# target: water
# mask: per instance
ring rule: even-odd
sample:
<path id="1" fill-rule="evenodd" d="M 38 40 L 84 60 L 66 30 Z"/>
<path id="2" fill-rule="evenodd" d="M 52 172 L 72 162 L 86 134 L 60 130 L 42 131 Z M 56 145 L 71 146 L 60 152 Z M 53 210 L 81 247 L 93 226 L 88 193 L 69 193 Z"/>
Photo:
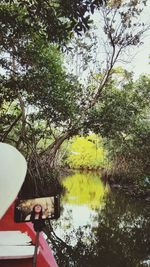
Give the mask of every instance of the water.
<path id="1" fill-rule="evenodd" d="M 66 192 L 62 199 L 62 207 L 61 216 L 58 221 L 53 223 L 56 235 L 52 237 L 52 245 L 55 252 L 55 256 L 59 267 L 139 267 L 150 266 L 149 262 L 150 258 L 150 241 L 149 237 L 150 223 L 149 205 L 144 202 L 125 198 L 122 194 L 111 192 L 109 186 L 103 184 L 100 178 L 97 174 L 87 173 L 74 173 L 76 174 L 66 177 L 62 182 L 66 190 Z"/>

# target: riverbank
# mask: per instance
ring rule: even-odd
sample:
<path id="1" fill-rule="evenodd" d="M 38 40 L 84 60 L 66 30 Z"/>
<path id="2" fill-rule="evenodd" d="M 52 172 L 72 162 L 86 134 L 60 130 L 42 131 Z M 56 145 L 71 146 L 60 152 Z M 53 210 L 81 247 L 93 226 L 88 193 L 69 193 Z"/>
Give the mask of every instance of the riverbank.
<path id="1" fill-rule="evenodd" d="M 150 202 L 150 189 L 148 188 L 139 188 L 138 186 L 134 185 L 125 185 L 115 184 L 115 183 L 110 185 L 112 190 L 123 192 L 123 194 L 132 198 L 133 198 L 146 201 L 146 202 Z"/>

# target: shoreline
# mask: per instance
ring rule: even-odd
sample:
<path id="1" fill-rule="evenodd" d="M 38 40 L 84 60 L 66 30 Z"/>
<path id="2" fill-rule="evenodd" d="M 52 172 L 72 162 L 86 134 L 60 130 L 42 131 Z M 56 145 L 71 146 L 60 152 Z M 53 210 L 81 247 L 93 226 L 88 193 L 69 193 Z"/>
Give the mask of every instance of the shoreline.
<path id="1" fill-rule="evenodd" d="M 87 173 L 91 172 L 92 173 L 97 172 L 98 175 L 101 175 L 101 178 L 104 184 L 108 183 L 110 186 L 111 190 L 113 190 L 121 192 L 128 197 L 130 197 L 138 200 L 142 200 L 148 202 L 150 202 L 150 188 L 145 188 L 131 183 L 129 184 L 122 184 L 115 181 L 114 176 L 113 174 L 113 177 L 110 173 L 108 174 L 102 170 L 103 171 L 97 170 L 99 171 L 93 170 L 88 170 L 87 172 L 87 169 L 72 169 L 64 167 L 63 169 L 62 166 L 59 170 L 59 174 L 60 180 L 65 177 L 71 175 L 73 175 L 74 172 L 83 172 Z"/>

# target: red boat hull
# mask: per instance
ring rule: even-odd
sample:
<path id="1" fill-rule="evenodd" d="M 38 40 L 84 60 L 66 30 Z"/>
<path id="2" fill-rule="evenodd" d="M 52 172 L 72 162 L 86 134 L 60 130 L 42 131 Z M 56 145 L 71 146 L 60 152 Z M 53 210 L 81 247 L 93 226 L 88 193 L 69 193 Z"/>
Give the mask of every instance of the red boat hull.
<path id="1" fill-rule="evenodd" d="M 33 228 L 32 223 L 15 223 L 13 219 L 14 210 L 14 206 L 12 205 L 8 210 L 0 221 L 0 231 L 20 231 L 27 234 L 31 239 L 34 245 L 35 241 L 36 234 Z M 39 252 L 37 258 L 37 262 L 36 267 L 58 267 L 51 250 L 41 233 L 40 232 L 39 243 Z M 25 259 L 10 259 L 0 260 L 0 267 L 32 267 L 33 258 L 29 258 Z"/>

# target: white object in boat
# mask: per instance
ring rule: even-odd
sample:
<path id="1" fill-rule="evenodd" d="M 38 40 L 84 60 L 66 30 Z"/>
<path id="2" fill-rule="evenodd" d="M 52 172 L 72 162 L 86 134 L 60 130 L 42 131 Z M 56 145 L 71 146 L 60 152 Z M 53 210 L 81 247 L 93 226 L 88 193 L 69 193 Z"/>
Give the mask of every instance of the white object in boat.
<path id="1" fill-rule="evenodd" d="M 5 259 L 17 259 L 32 258 L 34 254 L 35 247 L 34 245 L 30 245 L 31 243 L 31 238 L 25 233 L 23 233 L 19 231 L 0 231 L 0 260 Z"/>
<path id="2" fill-rule="evenodd" d="M 25 159 L 22 155 L 17 149 L 10 145 L 3 143 L 0 142 L 0 219 L 5 213 L 9 207 L 15 199 L 20 189 L 25 177 L 27 169 L 27 164 Z"/>

